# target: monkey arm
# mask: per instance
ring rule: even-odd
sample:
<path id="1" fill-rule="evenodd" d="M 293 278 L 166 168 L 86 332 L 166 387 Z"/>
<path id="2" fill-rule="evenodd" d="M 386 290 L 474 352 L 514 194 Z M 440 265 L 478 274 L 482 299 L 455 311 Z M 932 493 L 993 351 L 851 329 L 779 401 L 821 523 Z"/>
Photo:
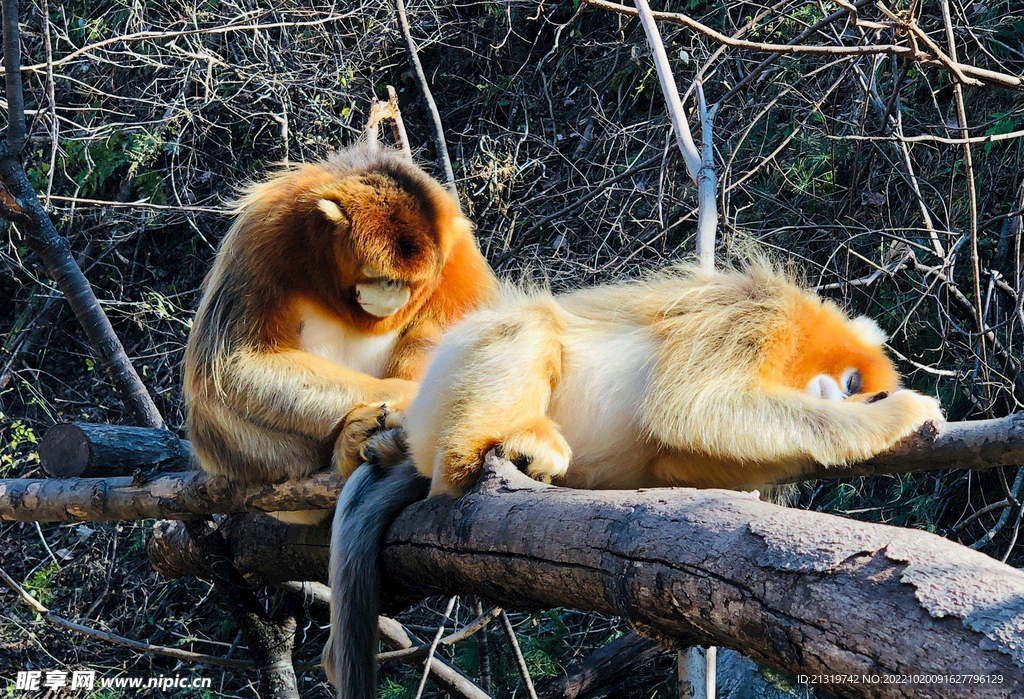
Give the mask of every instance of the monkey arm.
<path id="1" fill-rule="evenodd" d="M 395 377 L 417 382 L 421 380 L 429 362 L 430 354 L 437 345 L 443 332 L 442 327 L 439 323 L 433 320 L 422 320 L 413 323 L 399 339 L 396 344 L 388 370 L 388 376 Z"/>
<path id="2" fill-rule="evenodd" d="M 379 379 L 353 370 L 301 350 L 290 349 L 284 351 L 261 353 L 250 351 L 236 353 L 227 359 L 218 377 L 220 398 L 229 408 L 248 419 L 277 429 L 301 434 L 319 441 L 328 440 L 342 419 L 355 407 L 370 402 L 411 399 L 416 393 L 417 383 L 397 378 Z"/>
<path id="3" fill-rule="evenodd" d="M 725 459 L 796 466 L 812 462 L 833 465 L 864 460 L 890 448 L 928 421 L 942 421 L 942 415 L 936 400 L 912 391 L 902 390 L 874 403 L 827 400 L 785 387 L 716 392 L 710 391 L 678 401 L 668 399 L 665 391 L 653 391 L 643 410 L 643 418 L 652 436 L 672 447 Z"/>

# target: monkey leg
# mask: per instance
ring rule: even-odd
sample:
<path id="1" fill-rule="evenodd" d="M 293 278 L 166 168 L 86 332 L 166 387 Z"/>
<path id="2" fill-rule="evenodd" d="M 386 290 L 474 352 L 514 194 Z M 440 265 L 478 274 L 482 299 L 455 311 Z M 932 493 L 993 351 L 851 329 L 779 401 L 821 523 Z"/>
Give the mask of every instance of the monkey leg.
<path id="1" fill-rule="evenodd" d="M 443 416 L 439 422 L 432 493 L 463 491 L 478 479 L 486 451 L 501 445 L 507 457 L 519 463 L 529 475 L 545 481 L 563 475 L 571 459 L 571 450 L 555 424 L 546 416 L 553 389 L 560 376 L 562 347 L 558 309 L 539 303 L 491 320 L 477 329 L 477 335 L 458 344 L 460 357 L 447 356 L 444 349 L 435 362 L 450 374 L 436 378 L 433 366 L 424 384 L 425 400 L 416 402 L 412 410 L 418 410 L 421 402 L 430 404 L 427 409 L 442 411 Z"/>

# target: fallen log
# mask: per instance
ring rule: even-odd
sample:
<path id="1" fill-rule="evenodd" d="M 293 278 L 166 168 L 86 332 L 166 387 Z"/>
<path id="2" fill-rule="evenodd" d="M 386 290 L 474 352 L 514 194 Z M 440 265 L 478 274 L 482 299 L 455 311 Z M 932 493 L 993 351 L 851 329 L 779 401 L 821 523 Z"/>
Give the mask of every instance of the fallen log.
<path id="1" fill-rule="evenodd" d="M 698 643 L 732 648 L 791 675 L 808 675 L 812 683 L 839 697 L 1001 699 L 1024 691 L 1024 573 L 936 535 L 775 506 L 742 494 L 713 490 L 581 491 L 545 486 L 528 479 L 507 463 L 491 457 L 482 483 L 460 499 L 437 498 L 412 505 L 392 525 L 382 558 L 389 590 L 422 597 L 440 594 L 474 594 L 507 608 L 567 607 L 624 617 L 639 631 L 667 646 Z M 326 528 L 305 531 L 249 514 L 227 520 L 223 528 L 240 568 L 265 583 L 305 576 L 324 580 L 328 553 Z M 157 569 L 169 576 L 195 574 L 190 555 L 166 555 L 182 541 L 156 535 L 149 551 Z"/>
<path id="2" fill-rule="evenodd" d="M 333 507 L 342 482 L 329 474 L 317 474 L 305 480 L 269 485 L 238 486 L 219 476 L 208 476 L 196 471 L 147 475 L 157 455 L 165 466 L 184 467 L 187 463 L 188 443 L 178 440 L 179 448 L 168 448 L 168 438 L 161 436 L 159 448 L 149 450 L 138 448 L 142 435 L 153 433 L 148 429 L 104 425 L 102 451 L 111 454 L 119 438 L 128 445 L 112 460 L 135 476 L 70 479 L 0 479 L 0 520 L 26 521 L 129 520 L 152 518 L 178 518 L 196 515 L 302 510 Z M 813 466 L 792 481 L 955 469 L 985 470 L 1024 463 L 1024 412 L 997 419 L 927 425 L 893 450 L 870 461 L 838 467 Z M 87 440 L 88 448 L 81 446 L 73 452 L 94 454 L 101 446 L 91 435 L 100 433 L 75 423 L 76 436 Z M 41 451 L 48 449 L 49 432 L 41 443 Z M 88 469 L 95 471 L 95 457 L 88 458 Z M 168 453 L 178 453 L 180 460 L 165 458 Z M 51 462 L 48 468 L 60 469 Z"/>
<path id="3" fill-rule="evenodd" d="M 184 470 L 190 466 L 190 454 L 189 443 L 168 430 L 92 423 L 68 423 L 55 426 L 48 430 L 39 444 L 40 465 L 46 474 L 55 478 L 120 476 L 130 476 L 138 469 L 170 471 Z"/>

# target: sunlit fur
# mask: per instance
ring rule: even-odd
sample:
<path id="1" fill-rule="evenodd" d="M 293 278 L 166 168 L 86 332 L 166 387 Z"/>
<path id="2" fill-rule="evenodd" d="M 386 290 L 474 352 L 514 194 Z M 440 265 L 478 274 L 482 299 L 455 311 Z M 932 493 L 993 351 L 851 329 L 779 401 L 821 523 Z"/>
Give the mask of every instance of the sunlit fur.
<path id="1" fill-rule="evenodd" d="M 394 416 L 414 397 L 429 352 L 446 326 L 493 297 L 496 285 L 492 273 L 477 248 L 471 226 L 447 191 L 400 154 L 357 146 L 321 162 L 288 168 L 247 189 L 237 204 L 237 218 L 222 243 L 205 287 L 186 350 L 184 388 L 188 410 L 188 431 L 201 467 L 240 482 L 270 482 L 307 475 L 332 462 L 345 474 L 354 468 L 352 448 L 342 450 L 335 443 L 347 415 L 375 422 L 383 402 Z M 409 289 L 409 301 L 394 314 L 379 318 L 364 311 L 357 300 L 356 285 L 379 280 L 396 281 Z M 320 512 L 294 514 L 292 521 L 312 522 L 323 517 Z"/>
<path id="2" fill-rule="evenodd" d="M 816 462 L 831 465 L 863 459 L 884 451 L 927 421 L 943 418 L 934 399 L 899 388 L 899 378 L 883 349 L 885 336 L 870 318 L 849 319 L 832 302 L 821 300 L 762 263 L 745 270 L 706 274 L 684 267 L 641 281 L 599 287 L 558 296 L 507 289 L 498 303 L 470 315 L 444 335 L 405 419 L 405 432 L 391 430 L 375 435 L 368 448 L 377 466 L 366 466 L 346 486 L 337 506 L 331 547 L 332 625 L 322 661 L 343 699 L 368 699 L 374 695 L 375 622 L 379 609 L 379 551 L 389 524 L 402 508 L 422 497 L 414 473 L 431 478 L 431 494 L 460 494 L 478 479 L 485 453 L 496 447 L 534 478 L 578 488 L 632 488 L 675 485 L 751 489 L 783 480 Z M 842 389 L 853 372 L 860 372 L 856 396 Z"/>
<path id="3" fill-rule="evenodd" d="M 884 335 L 869 318 L 850 319 L 834 304 L 809 293 L 766 265 L 756 264 L 746 270 L 707 274 L 683 268 L 641 281 L 603 286 L 558 296 L 508 291 L 496 305 L 471 315 L 444 336 L 404 425 L 417 470 L 432 479 L 432 494 L 462 492 L 478 478 L 484 454 L 497 445 L 536 479 L 582 488 L 622 488 L 682 486 L 752 489 L 792 476 L 813 463 L 833 465 L 865 459 L 887 449 L 928 421 L 943 418 L 936 400 L 899 387 L 898 375 L 883 349 Z M 828 400 L 808 392 L 808 383 L 820 375 L 840 383 L 847 369 L 861 372 L 861 394 L 848 400 Z M 871 403 L 862 399 L 883 390 L 892 394 Z"/>

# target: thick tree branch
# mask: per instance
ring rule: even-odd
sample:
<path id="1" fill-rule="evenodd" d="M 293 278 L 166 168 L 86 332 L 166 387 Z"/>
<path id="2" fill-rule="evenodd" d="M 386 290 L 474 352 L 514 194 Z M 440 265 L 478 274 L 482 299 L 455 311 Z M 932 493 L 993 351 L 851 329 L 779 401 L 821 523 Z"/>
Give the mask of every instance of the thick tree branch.
<path id="1" fill-rule="evenodd" d="M 869 461 L 837 467 L 814 466 L 799 476 L 779 482 L 795 482 L 808 480 L 922 472 L 952 469 L 990 470 L 998 466 L 1009 466 L 1024 463 L 1024 413 L 1016 413 L 1006 417 L 984 420 L 945 423 L 939 426 L 929 424 L 889 452 Z"/>
<path id="2" fill-rule="evenodd" d="M 184 470 L 191 465 L 189 443 L 167 430 L 151 428 L 140 428 L 91 423 L 65 423 L 53 427 L 47 431 L 39 446 L 40 463 L 46 474 L 54 478 L 130 476 L 137 470 L 152 471 L 171 471 Z"/>
<path id="3" fill-rule="evenodd" d="M 526 608 L 567 607 L 625 617 L 639 630 L 667 645 L 708 644 L 738 649 L 758 661 L 792 674 L 918 674 L 971 672 L 1004 679 L 1000 685 L 928 684 L 928 696 L 964 699 L 1014 696 L 1024 678 L 1024 573 L 935 535 L 775 506 L 741 494 L 711 490 L 581 491 L 543 486 L 524 477 L 508 463 L 491 458 L 484 481 L 460 500 L 437 498 L 410 506 L 392 526 L 382 558 L 390 590 L 407 595 L 476 594 L 503 606 Z M 241 570 L 264 583 L 304 576 L 324 579 L 328 554 L 325 528 L 301 531 L 262 516 L 233 517 L 222 527 Z M 163 523 L 150 545 L 151 560 L 165 576 L 196 573 L 194 552 L 178 550 L 174 524 Z M 839 697 L 908 698 L 922 696 L 922 685 L 825 681 L 820 686 Z"/>
<path id="4" fill-rule="evenodd" d="M 199 471 L 182 472 L 100 478 L 40 479 L 0 479 L 0 519 L 15 521 L 47 521 L 132 520 L 152 518 L 185 518 L 203 515 L 333 508 L 342 482 L 327 472 L 302 480 L 273 484 L 240 486 L 221 476 L 211 476 Z M 957 469 L 984 470 L 1024 463 L 1024 412 L 998 419 L 928 425 L 890 452 L 870 461 L 838 467 L 813 466 L 801 475 L 781 482 Z M 91 448 L 76 441 L 91 434 L 102 435 L 102 443 L 95 446 L 110 455 L 120 432 L 126 448 L 114 462 L 121 472 L 132 472 L 132 459 L 159 458 L 162 468 L 187 468 L 187 444 L 182 442 L 179 449 L 170 446 L 165 432 L 150 451 L 139 446 L 139 435 L 153 432 L 130 427 L 108 426 L 96 431 L 89 425 L 62 426 L 58 434 L 79 444 L 66 452 L 74 468 L 98 469 L 98 464 L 87 465 Z M 50 433 L 45 435 L 39 450 L 44 455 L 52 452 Z M 134 467 L 146 471 L 155 464 L 139 460 Z M 43 458 L 48 472 L 60 466 Z"/>
<path id="5" fill-rule="evenodd" d="M 23 90 L 20 68 L 21 63 L 18 0 L 3 0 L 3 33 L 5 82 L 8 105 L 8 124 L 6 139 L 9 149 L 16 157 L 20 157 L 25 143 L 26 131 Z"/>

